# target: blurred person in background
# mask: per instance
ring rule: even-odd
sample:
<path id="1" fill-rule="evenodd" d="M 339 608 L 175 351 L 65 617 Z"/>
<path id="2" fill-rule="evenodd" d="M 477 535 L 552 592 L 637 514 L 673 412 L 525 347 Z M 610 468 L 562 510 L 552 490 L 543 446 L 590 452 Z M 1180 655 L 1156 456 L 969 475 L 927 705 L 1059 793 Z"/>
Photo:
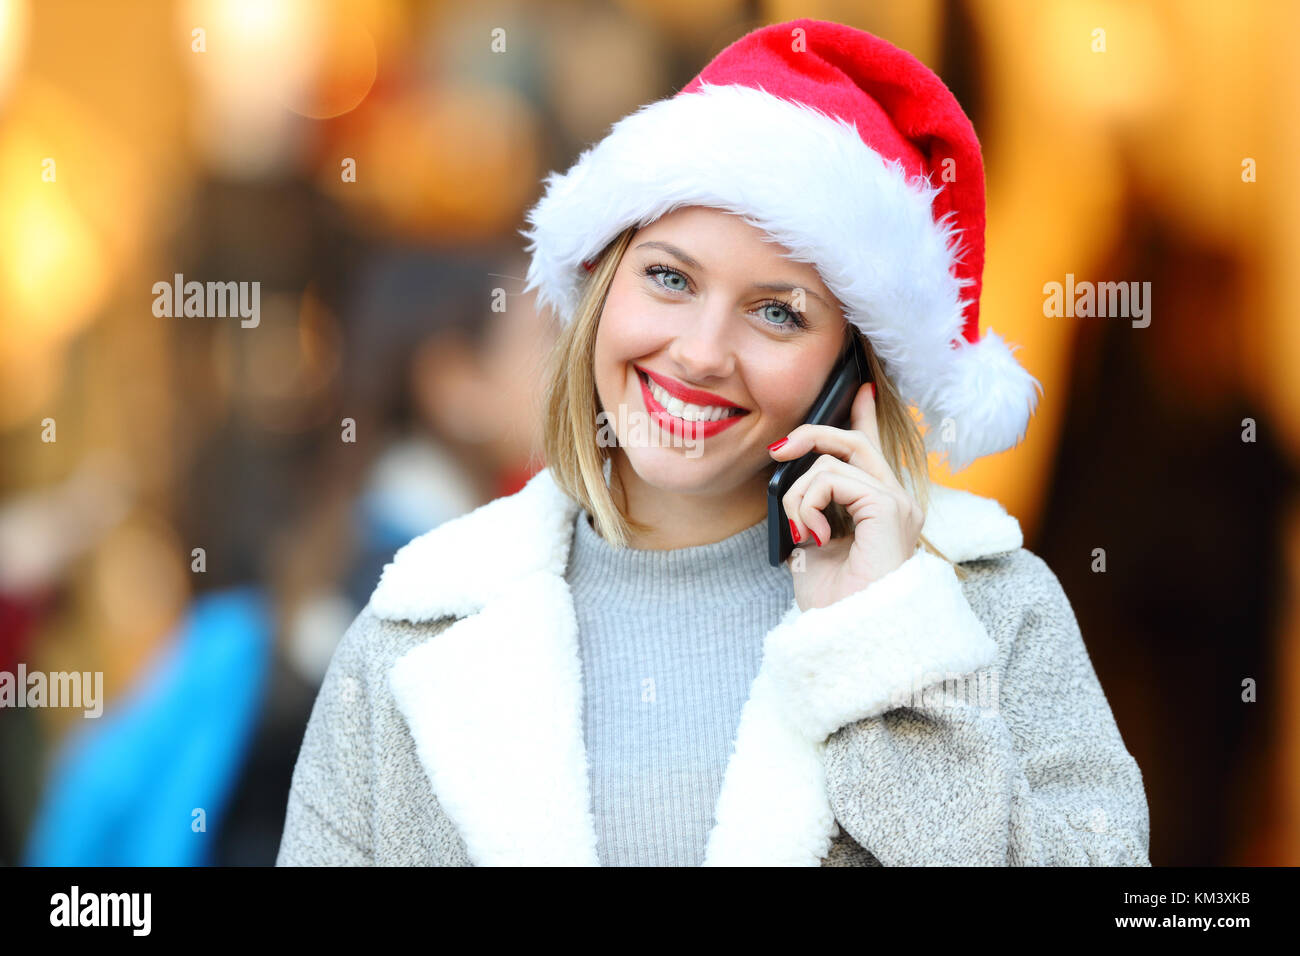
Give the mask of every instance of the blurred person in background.
<path id="1" fill-rule="evenodd" d="M 274 541 L 276 590 L 289 605 L 284 637 L 285 672 L 277 676 L 276 687 L 293 689 L 272 700 L 240 784 L 222 842 L 222 862 L 250 865 L 272 864 L 288 795 L 289 779 L 313 699 L 341 634 L 366 600 L 394 552 L 407 541 L 502 494 L 514 493 L 532 474 L 540 421 L 535 397 L 541 372 L 536 363 L 554 333 L 527 295 L 520 295 L 523 265 L 500 246 L 456 253 L 441 249 L 381 246 L 370 251 L 358 272 L 356 290 L 344 312 L 349 344 L 340 409 L 357 424 L 356 444 L 334 436 L 319 466 L 332 479 L 288 531 Z"/>
<path id="2" fill-rule="evenodd" d="M 500 248 L 493 254 L 450 254 L 404 250 L 373 257 L 359 295 L 356 350 L 348 372 L 360 402 L 373 408 L 384 429 L 383 446 L 364 477 L 359 504 L 362 527 L 361 555 L 348 580 L 348 594 L 357 610 L 364 604 L 392 552 L 413 537 L 501 495 L 514 493 L 533 475 L 540 432 L 540 410 L 535 391 L 542 374 L 540 363 L 554 335 L 554 326 L 535 308 L 533 296 L 522 294 L 524 262 Z"/>
<path id="3" fill-rule="evenodd" d="M 146 492 L 124 506 L 149 517 L 136 536 L 150 556 L 203 553 L 189 569 L 167 565 L 151 591 L 177 597 L 171 619 L 147 648 L 148 621 L 135 624 L 142 661 L 101 722 L 80 725 L 48 755 L 39 749 L 35 713 L 5 713 L 6 819 L 12 857 L 35 863 L 116 864 L 270 863 L 278 843 L 290 772 L 321 673 L 347 616 L 362 602 L 397 543 L 527 480 L 531 447 L 527 410 L 514 396 L 528 386 L 526 361 L 549 334 L 521 294 L 523 264 L 485 241 L 479 254 L 447 253 L 438 218 L 392 242 L 309 178 L 309 166 L 334 134 L 353 144 L 366 133 L 345 121 L 308 125 L 275 98 L 289 78 L 276 64 L 251 72 L 238 58 L 255 47 L 301 58 L 309 31 L 293 29 L 294 16 L 240 23 L 211 8 L 209 22 L 227 29 L 221 57 L 195 58 L 201 94 L 190 108 L 204 166 L 178 206 L 184 213 L 156 270 L 200 280 L 236 279 L 259 285 L 263 315 L 254 329 L 208 317 L 159 318 L 133 297 L 121 306 L 165 345 L 163 400 L 154 404 L 166 439 L 164 459 L 131 456 Z M 0 644 L 6 660 L 23 656 L 83 550 L 94 568 L 117 554 L 117 540 L 98 540 L 125 514 L 114 481 L 89 469 L 48 503 L 14 500 L 3 521 L 16 545 L 0 563 L 25 590 L 7 590 Z M 371 99 L 380 110 L 394 91 L 427 106 L 428 78 L 388 85 Z M 112 351 L 115 326 L 92 323 L 84 348 Z M 149 449 L 152 419 L 127 414 L 125 428 Z M 457 182 L 434 176 L 430 199 L 457 192 Z M 421 159 L 415 145 L 402 142 L 380 155 Z M 42 592 L 23 569 L 37 566 L 53 583 Z M 355 442 L 343 442 L 340 421 L 355 422 Z M 77 514 L 85 519 L 71 536 L 58 533 Z M 392 182 L 409 191 L 401 178 L 372 175 L 362 182 Z M 101 629 L 85 635 L 90 648 L 105 640 Z M 503 185 L 478 171 L 485 190 Z M 147 382 L 153 366 L 128 373 Z"/>
<path id="4" fill-rule="evenodd" d="M 176 617 L 103 718 L 68 735 L 53 756 L 23 854 L 31 865 L 200 865 L 216 861 L 233 794 L 270 702 L 273 708 L 294 700 L 294 683 L 283 679 L 279 640 L 291 608 L 278 591 L 273 544 L 317 492 L 322 432 L 334 397 L 327 358 L 339 345 L 330 318 L 345 295 L 347 271 L 338 267 L 357 247 L 335 204 L 292 172 L 250 181 L 213 173 L 198 180 L 169 252 L 169 271 L 197 278 L 240 276 L 258 284 L 261 313 L 255 328 L 215 316 L 154 319 L 166 333 L 170 439 L 164 462 L 131 461 L 133 483 L 140 487 L 126 525 L 139 540 L 134 551 L 161 548 L 186 564 L 156 566 L 154 581 L 109 580 L 118 589 L 145 587 L 160 595 L 176 590 Z"/>

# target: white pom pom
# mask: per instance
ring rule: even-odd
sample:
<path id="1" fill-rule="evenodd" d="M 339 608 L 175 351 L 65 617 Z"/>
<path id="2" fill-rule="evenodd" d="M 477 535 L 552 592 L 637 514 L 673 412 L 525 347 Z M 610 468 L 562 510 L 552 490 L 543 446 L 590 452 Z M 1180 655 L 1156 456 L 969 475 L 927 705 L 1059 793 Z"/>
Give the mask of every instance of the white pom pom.
<path id="1" fill-rule="evenodd" d="M 950 362 L 928 389 L 926 399 L 920 403 L 927 426 L 926 449 L 945 455 L 949 470 L 954 473 L 964 470 L 977 458 L 1012 448 L 1022 440 L 1042 392 L 1041 384 L 1020 365 L 1007 343 L 991 329 L 976 343 L 965 342 L 955 350 Z"/>

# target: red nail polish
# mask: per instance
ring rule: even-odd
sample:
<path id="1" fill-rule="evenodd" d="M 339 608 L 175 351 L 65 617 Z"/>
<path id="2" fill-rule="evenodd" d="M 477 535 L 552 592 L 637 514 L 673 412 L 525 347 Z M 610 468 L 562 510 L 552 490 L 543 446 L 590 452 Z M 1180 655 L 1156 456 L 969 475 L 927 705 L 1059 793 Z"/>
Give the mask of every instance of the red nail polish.
<path id="1" fill-rule="evenodd" d="M 813 536 L 818 546 L 822 546 L 822 543 L 814 531 L 810 527 L 810 532 Z"/>
<path id="2" fill-rule="evenodd" d="M 870 384 L 873 401 L 876 397 L 876 386 L 874 382 L 868 384 Z"/>
<path id="3" fill-rule="evenodd" d="M 785 444 L 788 440 L 788 438 L 783 438 L 767 446 L 769 451 L 772 451 L 776 450 Z"/>
<path id="4" fill-rule="evenodd" d="M 791 535 L 794 542 L 798 544 L 801 540 L 801 537 L 793 520 L 794 519 L 787 519 L 789 520 Z"/>

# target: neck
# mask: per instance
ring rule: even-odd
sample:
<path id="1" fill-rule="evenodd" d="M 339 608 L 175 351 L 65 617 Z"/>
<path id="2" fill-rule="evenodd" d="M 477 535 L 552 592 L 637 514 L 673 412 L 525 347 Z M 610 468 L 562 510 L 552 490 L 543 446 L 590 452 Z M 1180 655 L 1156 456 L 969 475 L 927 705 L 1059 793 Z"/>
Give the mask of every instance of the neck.
<path id="1" fill-rule="evenodd" d="M 643 481 L 620 452 L 616 452 L 612 467 L 611 493 L 627 516 L 650 527 L 646 532 L 631 531 L 628 546 L 641 550 L 672 550 L 709 544 L 723 540 L 749 528 L 767 516 L 766 488 L 772 469 L 764 469 L 747 482 L 708 494 L 682 494 L 662 490 Z"/>

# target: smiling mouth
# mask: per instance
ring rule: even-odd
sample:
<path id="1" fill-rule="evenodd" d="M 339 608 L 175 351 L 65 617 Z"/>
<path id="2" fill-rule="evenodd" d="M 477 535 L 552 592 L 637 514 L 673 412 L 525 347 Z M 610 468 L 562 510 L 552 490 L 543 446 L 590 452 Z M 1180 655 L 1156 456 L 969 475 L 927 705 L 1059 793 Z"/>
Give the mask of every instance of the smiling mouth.
<path id="1" fill-rule="evenodd" d="M 685 402 L 673 396 L 651 379 L 641 369 L 635 369 L 638 377 L 654 399 L 671 416 L 687 422 L 711 423 L 739 417 L 748 414 L 748 410 L 722 406 L 704 406 Z"/>

